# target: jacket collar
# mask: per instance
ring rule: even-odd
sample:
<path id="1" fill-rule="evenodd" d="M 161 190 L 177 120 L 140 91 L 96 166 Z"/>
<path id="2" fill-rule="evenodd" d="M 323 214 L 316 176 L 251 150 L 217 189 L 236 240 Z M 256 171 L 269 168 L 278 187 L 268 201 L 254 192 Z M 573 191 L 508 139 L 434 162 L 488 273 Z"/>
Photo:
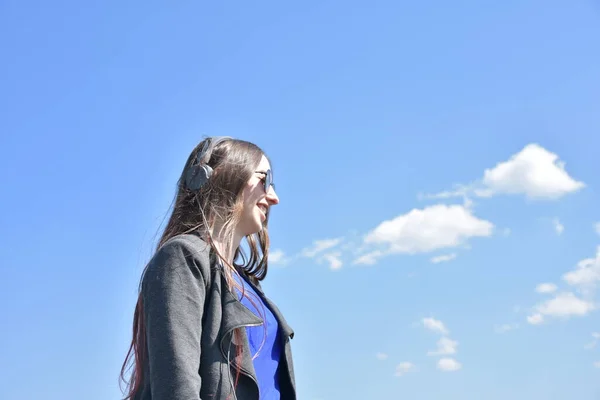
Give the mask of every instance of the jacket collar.
<path id="1" fill-rule="evenodd" d="M 256 377 L 245 329 L 241 329 L 239 340 L 241 340 L 242 352 L 241 363 L 237 363 L 235 358 L 236 354 L 236 348 L 232 345 L 238 343 L 233 333 L 236 328 L 261 325 L 265 322 L 241 303 L 228 287 L 224 274 L 219 270 L 221 279 L 221 297 L 223 313 L 222 317 L 220 346 L 223 356 L 240 369 L 256 381 Z M 242 270 L 241 275 L 245 283 L 251 286 L 259 295 L 261 299 L 271 311 L 278 322 L 282 335 L 285 340 L 294 336 L 294 331 L 287 322 L 278 308 L 269 298 L 267 298 L 259 284 L 254 284 Z"/>

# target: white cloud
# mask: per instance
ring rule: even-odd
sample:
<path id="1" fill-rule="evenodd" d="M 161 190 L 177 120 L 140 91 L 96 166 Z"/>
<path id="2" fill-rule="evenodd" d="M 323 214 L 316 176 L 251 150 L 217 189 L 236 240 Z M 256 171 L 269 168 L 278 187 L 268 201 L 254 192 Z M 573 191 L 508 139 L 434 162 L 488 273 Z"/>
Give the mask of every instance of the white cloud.
<path id="1" fill-rule="evenodd" d="M 466 197 L 471 193 L 471 188 L 465 185 L 455 185 L 455 189 L 441 192 L 434 194 L 420 194 L 418 197 L 422 199 L 448 199 L 458 197 Z"/>
<path id="2" fill-rule="evenodd" d="M 380 257 L 381 257 L 385 254 L 381 251 L 377 250 L 363 255 L 359 257 L 354 260 L 353 264 L 374 265 Z"/>
<path id="3" fill-rule="evenodd" d="M 462 197 L 466 199 L 471 195 L 483 198 L 488 198 L 498 194 L 522 194 L 531 199 L 556 199 L 570 193 L 575 192 L 583 188 L 585 184 L 572 178 L 565 170 L 565 163 L 559 159 L 558 155 L 551 152 L 537 144 L 533 143 L 526 146 L 519 152 L 510 157 L 507 161 L 497 163 L 495 167 L 486 169 L 483 174 L 483 178 L 469 185 L 455 185 L 455 190 L 442 192 L 437 194 L 420 196 L 424 198 L 436 198 L 445 199 L 453 197 Z"/>
<path id="4" fill-rule="evenodd" d="M 388 355 L 384 353 L 383 353 L 380 352 L 376 354 L 376 357 L 377 359 L 382 361 L 388 359 Z"/>
<path id="5" fill-rule="evenodd" d="M 537 313 L 526 317 L 528 323 L 533 325 L 537 325 L 541 324 L 544 320 L 543 314 Z"/>
<path id="6" fill-rule="evenodd" d="M 555 230 L 558 235 L 562 234 L 564 230 L 564 225 L 560 222 L 558 218 L 554 218 L 552 222 Z"/>
<path id="7" fill-rule="evenodd" d="M 537 284 L 535 291 L 538 293 L 552 293 L 556 291 L 557 290 L 557 286 L 555 284 L 551 283 L 542 283 L 538 285 Z"/>
<path id="8" fill-rule="evenodd" d="M 491 222 L 475 217 L 470 210 L 461 205 L 449 205 L 439 204 L 421 209 L 414 209 L 407 213 L 383 222 L 365 236 L 365 244 L 382 246 L 386 248 L 385 252 L 371 253 L 368 259 L 371 261 L 386 254 L 399 253 L 406 253 L 410 254 L 434 251 L 439 249 L 455 247 L 465 244 L 469 238 L 491 236 L 494 226 Z"/>
<path id="9" fill-rule="evenodd" d="M 599 368 L 600 368 L 600 361 L 596 361 L 598 362 L 594 362 L 594 367 Z"/>
<path id="10" fill-rule="evenodd" d="M 446 335 L 449 333 L 448 329 L 447 329 L 442 321 L 434 319 L 435 318 L 425 318 L 421 320 L 424 326 L 424 327 L 434 332 Z"/>
<path id="11" fill-rule="evenodd" d="M 333 252 L 325 254 L 322 256 L 322 260 L 326 261 L 329 265 L 332 270 L 336 270 L 341 268 L 343 264 L 340 258 L 341 256 L 341 252 L 337 251 L 339 252 Z"/>
<path id="12" fill-rule="evenodd" d="M 434 351 L 430 351 L 426 354 L 431 356 L 436 355 L 448 355 L 457 353 L 458 342 L 450 339 L 446 337 L 443 337 L 438 340 L 437 345 L 437 349 Z"/>
<path id="13" fill-rule="evenodd" d="M 276 249 L 278 250 L 270 251 L 268 257 L 269 262 L 270 262 L 274 264 L 285 264 L 286 262 L 285 254 L 282 250 Z"/>
<path id="14" fill-rule="evenodd" d="M 399 364 L 398 364 L 396 368 L 396 372 L 395 375 L 399 377 L 409 372 L 412 372 L 416 370 L 416 369 L 415 365 L 409 362 L 403 362 Z"/>
<path id="15" fill-rule="evenodd" d="M 328 249 L 332 248 L 336 246 L 342 242 L 343 238 L 335 238 L 331 239 L 327 239 L 319 240 L 314 241 L 312 246 L 308 248 L 303 249 L 301 253 L 303 256 L 311 258 L 324 251 Z"/>
<path id="16" fill-rule="evenodd" d="M 483 182 L 487 189 L 493 194 L 501 193 L 510 194 L 525 194 L 528 198 L 541 199 L 554 199 L 579 190 L 585 186 L 584 182 L 575 181 L 566 171 L 564 162 L 560 161 L 557 155 L 536 144 L 529 144 L 507 161 L 499 163 L 492 169 L 486 169 L 484 173 Z"/>
<path id="17" fill-rule="evenodd" d="M 583 290 L 591 291 L 595 289 L 598 281 L 600 281 L 600 246 L 598 246 L 596 256 L 592 258 L 585 259 L 579 262 L 575 270 L 567 273 L 562 277 L 569 285 L 576 286 Z"/>
<path id="18" fill-rule="evenodd" d="M 443 371 L 451 372 L 460 370 L 463 367 L 460 363 L 455 360 L 451 358 L 443 358 L 439 360 L 437 364 L 437 368 Z"/>
<path id="19" fill-rule="evenodd" d="M 543 315 L 564 318 L 572 316 L 583 316 L 595 309 L 594 304 L 588 301 L 580 299 L 570 292 L 560 293 L 553 298 L 537 306 L 536 307 L 537 312 Z"/>
<path id="20" fill-rule="evenodd" d="M 456 253 L 452 253 L 450 254 L 437 256 L 430 259 L 431 262 L 435 264 L 438 263 L 451 261 L 457 257 Z"/>
<path id="21" fill-rule="evenodd" d="M 504 325 L 496 326 L 495 328 L 495 332 L 501 334 L 505 333 L 512 330 L 518 329 L 519 325 L 517 324 L 502 324 Z"/>
<path id="22" fill-rule="evenodd" d="M 572 316 L 584 316 L 597 309 L 598 307 L 594 300 L 594 296 L 597 285 L 600 280 L 600 247 L 599 245 L 595 257 L 582 260 L 578 263 L 575 269 L 563 275 L 562 279 L 567 283 L 575 288 L 581 297 L 576 296 L 573 292 L 565 292 L 557 294 L 552 298 L 534 307 L 534 314 L 527 317 L 528 322 L 535 325 L 543 322 L 546 317 L 563 318 L 568 318 Z M 557 289 L 555 285 L 546 283 L 537 286 L 536 291 L 543 293 L 553 292 Z"/>
<path id="23" fill-rule="evenodd" d="M 594 224 L 594 228 L 597 234 L 600 235 L 600 222 L 598 222 Z"/>

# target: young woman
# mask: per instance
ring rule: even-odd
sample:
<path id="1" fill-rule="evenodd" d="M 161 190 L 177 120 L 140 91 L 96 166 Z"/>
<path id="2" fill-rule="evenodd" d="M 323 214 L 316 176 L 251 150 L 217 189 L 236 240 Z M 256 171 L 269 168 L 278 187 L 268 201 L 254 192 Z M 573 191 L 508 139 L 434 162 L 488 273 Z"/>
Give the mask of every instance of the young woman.
<path id="1" fill-rule="evenodd" d="M 279 203 L 272 181 L 270 162 L 260 148 L 249 142 L 228 138 L 208 138 L 200 143 L 191 153 L 180 178 L 174 207 L 154 255 L 143 273 L 133 323 L 133 339 L 121 373 L 124 381 L 126 372 L 131 368 L 126 399 L 131 400 L 237 400 L 296 399 L 295 384 L 290 343 L 293 332 L 278 309 L 264 294 L 259 283 L 266 277 L 269 244 L 267 225 L 270 207 Z M 243 238 L 247 241 L 249 256 L 245 255 L 240 247 Z"/>

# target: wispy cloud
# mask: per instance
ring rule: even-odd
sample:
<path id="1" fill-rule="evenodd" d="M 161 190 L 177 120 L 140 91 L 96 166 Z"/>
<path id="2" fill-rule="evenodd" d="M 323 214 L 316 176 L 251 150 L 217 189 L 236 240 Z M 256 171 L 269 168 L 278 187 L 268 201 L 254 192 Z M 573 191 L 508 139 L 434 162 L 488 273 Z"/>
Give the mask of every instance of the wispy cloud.
<path id="1" fill-rule="evenodd" d="M 403 362 L 399 364 L 398 364 L 396 368 L 395 376 L 400 377 L 406 374 L 407 373 L 416 371 L 416 366 L 410 362 Z"/>
<path id="2" fill-rule="evenodd" d="M 442 321 L 434 319 L 435 318 L 423 318 L 422 321 L 423 326 L 428 329 L 434 332 L 445 335 L 449 334 L 449 332 Z"/>
<path id="3" fill-rule="evenodd" d="M 388 359 L 388 354 L 380 352 L 376 354 L 376 357 L 377 359 L 382 361 Z"/>
<path id="4" fill-rule="evenodd" d="M 279 249 L 275 249 L 277 250 L 270 251 L 268 257 L 269 262 L 275 264 L 279 265 L 283 265 L 287 264 L 288 260 L 285 255 L 284 251 L 283 251 Z"/>
<path id="5" fill-rule="evenodd" d="M 286 265 L 300 258 L 312 258 L 318 263 L 326 263 L 333 270 L 339 269 L 344 265 L 342 258 L 343 254 L 343 250 L 348 250 L 348 248 L 342 249 L 338 246 L 345 241 L 343 237 L 333 238 L 317 240 L 313 241 L 312 245 L 304 248 L 297 254 L 289 256 L 283 251 L 278 249 L 270 252 L 269 257 L 270 262 L 277 265 Z"/>
<path id="6" fill-rule="evenodd" d="M 532 325 L 537 325 L 541 324 L 544 320 L 544 319 L 543 315 L 539 313 L 535 313 L 535 314 L 527 316 L 526 318 L 528 323 Z"/>
<path id="7" fill-rule="evenodd" d="M 557 290 L 557 286 L 555 284 L 551 283 L 542 283 L 537 285 L 535 291 L 538 293 L 552 293 L 556 291 Z"/>
<path id="8" fill-rule="evenodd" d="M 337 252 L 332 252 L 324 254 L 321 259 L 328 263 L 330 267 L 330 269 L 335 270 L 337 270 L 341 268 L 343 264 L 341 257 L 342 253 L 339 251 L 335 251 Z"/>
<path id="9" fill-rule="evenodd" d="M 437 345 L 437 349 L 434 351 L 430 351 L 426 354 L 432 356 L 441 355 L 448 355 L 457 353 L 458 342 L 450 339 L 446 337 L 443 337 L 438 340 Z"/>
<path id="10" fill-rule="evenodd" d="M 554 218 L 552 222 L 554 227 L 555 232 L 559 235 L 560 235 L 563 233 L 564 229 L 564 225 L 560 222 L 558 218 Z"/>
<path id="11" fill-rule="evenodd" d="M 353 264 L 374 265 L 384 254 L 381 250 L 376 250 L 362 255 L 358 257 L 354 260 Z"/>
<path id="12" fill-rule="evenodd" d="M 457 254 L 456 253 L 452 253 L 450 254 L 442 255 L 434 257 L 431 258 L 430 261 L 435 264 L 443 262 L 447 262 L 452 260 L 456 258 L 457 256 Z"/>
<path id="13" fill-rule="evenodd" d="M 519 325 L 515 323 L 511 324 L 506 324 L 498 325 L 494 327 L 495 332 L 499 334 L 503 334 L 513 330 L 515 330 L 519 328 Z"/>
<path id="14" fill-rule="evenodd" d="M 338 245 L 342 242 L 343 238 L 334 238 L 330 239 L 315 240 L 311 246 L 306 248 L 301 251 L 302 256 L 311 258 L 328 249 L 330 249 Z"/>
<path id="15" fill-rule="evenodd" d="M 597 234 L 600 235 L 600 221 L 594 224 L 594 229 Z"/>

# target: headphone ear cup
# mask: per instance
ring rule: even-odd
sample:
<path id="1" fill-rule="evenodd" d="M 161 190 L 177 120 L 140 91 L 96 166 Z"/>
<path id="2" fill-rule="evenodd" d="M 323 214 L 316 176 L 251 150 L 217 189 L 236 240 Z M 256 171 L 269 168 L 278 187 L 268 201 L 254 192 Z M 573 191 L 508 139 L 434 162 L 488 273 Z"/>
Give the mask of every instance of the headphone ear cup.
<path id="1" fill-rule="evenodd" d="M 199 190 L 209 180 L 213 173 L 213 169 L 208 165 L 204 164 L 205 165 L 197 165 L 189 169 L 186 175 L 185 183 L 187 188 L 193 191 Z"/>

